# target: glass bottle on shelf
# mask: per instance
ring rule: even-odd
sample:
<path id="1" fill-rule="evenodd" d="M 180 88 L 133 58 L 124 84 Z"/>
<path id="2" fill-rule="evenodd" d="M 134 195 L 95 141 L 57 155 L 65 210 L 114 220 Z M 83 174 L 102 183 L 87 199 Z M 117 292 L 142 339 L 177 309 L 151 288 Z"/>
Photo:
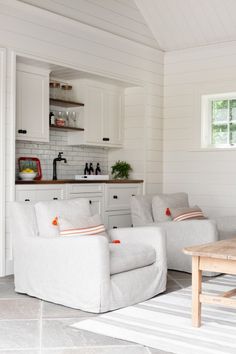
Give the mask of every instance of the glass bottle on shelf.
<path id="1" fill-rule="evenodd" d="M 89 168 L 89 175 L 94 175 L 93 163 L 90 163 Z"/>
<path id="2" fill-rule="evenodd" d="M 88 164 L 87 162 L 85 165 L 84 171 L 84 175 L 89 175 L 89 171 Z"/>

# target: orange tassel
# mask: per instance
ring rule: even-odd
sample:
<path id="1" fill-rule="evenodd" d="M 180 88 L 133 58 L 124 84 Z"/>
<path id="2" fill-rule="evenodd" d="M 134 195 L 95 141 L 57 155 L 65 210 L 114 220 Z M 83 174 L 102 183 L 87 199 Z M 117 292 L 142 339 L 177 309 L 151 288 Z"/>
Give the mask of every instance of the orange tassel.
<path id="1" fill-rule="evenodd" d="M 58 217 L 55 217 L 52 222 L 52 225 L 57 226 L 58 226 Z"/>

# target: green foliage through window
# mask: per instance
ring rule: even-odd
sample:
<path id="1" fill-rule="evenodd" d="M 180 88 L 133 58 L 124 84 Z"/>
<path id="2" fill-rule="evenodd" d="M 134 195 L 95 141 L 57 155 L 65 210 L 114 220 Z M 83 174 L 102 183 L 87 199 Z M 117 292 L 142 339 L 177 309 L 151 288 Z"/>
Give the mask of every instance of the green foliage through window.
<path id="1" fill-rule="evenodd" d="M 222 100 L 212 100 L 211 103 L 211 141 L 213 145 L 231 145 L 236 144 L 236 99 L 226 99 Z"/>

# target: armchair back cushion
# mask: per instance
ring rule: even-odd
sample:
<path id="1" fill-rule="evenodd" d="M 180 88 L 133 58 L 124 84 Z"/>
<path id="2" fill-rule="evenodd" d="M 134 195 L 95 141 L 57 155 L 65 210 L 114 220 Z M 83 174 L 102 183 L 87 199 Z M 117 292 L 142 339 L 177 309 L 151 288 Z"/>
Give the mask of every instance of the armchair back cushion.
<path id="1" fill-rule="evenodd" d="M 174 209 L 178 208 L 189 207 L 188 197 L 187 193 L 176 193 L 172 194 L 162 194 L 154 196 L 152 202 L 152 210 L 154 221 L 155 222 L 163 222 L 172 220 L 171 216 L 166 213 L 167 209 L 174 208 Z"/>
<path id="2" fill-rule="evenodd" d="M 132 213 L 131 212 L 132 218 L 132 222 L 133 226 L 144 226 L 153 223 L 152 206 L 152 201 L 153 195 L 138 195 L 136 196 L 132 196 L 130 201 L 131 205 L 131 209 Z"/>
<path id="3" fill-rule="evenodd" d="M 70 200 L 39 202 L 35 204 L 35 210 L 39 232 L 39 236 L 48 237 L 54 237 L 59 235 L 59 228 L 51 223 L 56 217 L 60 217 L 65 219 L 69 221 L 73 225 L 77 225 L 80 218 L 87 218 L 91 216 L 91 212 L 89 203 L 89 199 L 84 198 Z"/>

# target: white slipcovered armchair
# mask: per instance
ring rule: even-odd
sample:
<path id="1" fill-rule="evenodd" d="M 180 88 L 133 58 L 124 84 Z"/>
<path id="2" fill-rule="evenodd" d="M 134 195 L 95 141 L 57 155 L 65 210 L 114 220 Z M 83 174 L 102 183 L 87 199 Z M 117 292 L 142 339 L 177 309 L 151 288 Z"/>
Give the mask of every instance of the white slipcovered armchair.
<path id="1" fill-rule="evenodd" d="M 40 202 L 41 211 L 31 202 L 17 203 L 12 203 L 11 213 L 12 223 L 13 248 L 15 283 L 15 288 L 17 292 L 23 293 L 56 303 L 86 311 L 98 313 L 116 309 L 134 304 L 152 297 L 166 289 L 166 273 L 167 275 L 165 236 L 164 231 L 157 227 L 129 228 L 111 230 L 110 235 L 111 239 L 118 239 L 122 242 L 118 244 L 109 243 L 105 236 L 57 236 L 46 234 L 48 220 L 57 213 L 64 210 L 67 215 L 81 211 L 84 217 L 90 213 L 88 199 L 75 199 L 68 201 L 62 201 Z M 46 209 L 50 215 L 45 214 L 44 223 L 41 218 Z"/>
<path id="2" fill-rule="evenodd" d="M 158 226 L 164 230 L 166 234 L 167 254 L 167 265 L 168 269 L 188 272 L 192 273 L 192 263 L 191 258 L 183 253 L 183 248 L 189 246 L 218 241 L 220 236 L 218 230 L 216 222 L 208 219 L 202 220 L 189 220 L 177 222 L 164 220 L 169 219 L 164 214 L 167 207 L 171 207 L 176 208 L 189 206 L 188 197 L 187 193 L 177 193 L 173 194 L 161 194 L 157 196 L 159 203 L 154 203 L 154 195 L 134 196 L 131 199 L 131 210 L 132 222 L 134 227 L 141 226 Z M 215 275 L 215 273 L 208 272 L 203 275 Z"/>

